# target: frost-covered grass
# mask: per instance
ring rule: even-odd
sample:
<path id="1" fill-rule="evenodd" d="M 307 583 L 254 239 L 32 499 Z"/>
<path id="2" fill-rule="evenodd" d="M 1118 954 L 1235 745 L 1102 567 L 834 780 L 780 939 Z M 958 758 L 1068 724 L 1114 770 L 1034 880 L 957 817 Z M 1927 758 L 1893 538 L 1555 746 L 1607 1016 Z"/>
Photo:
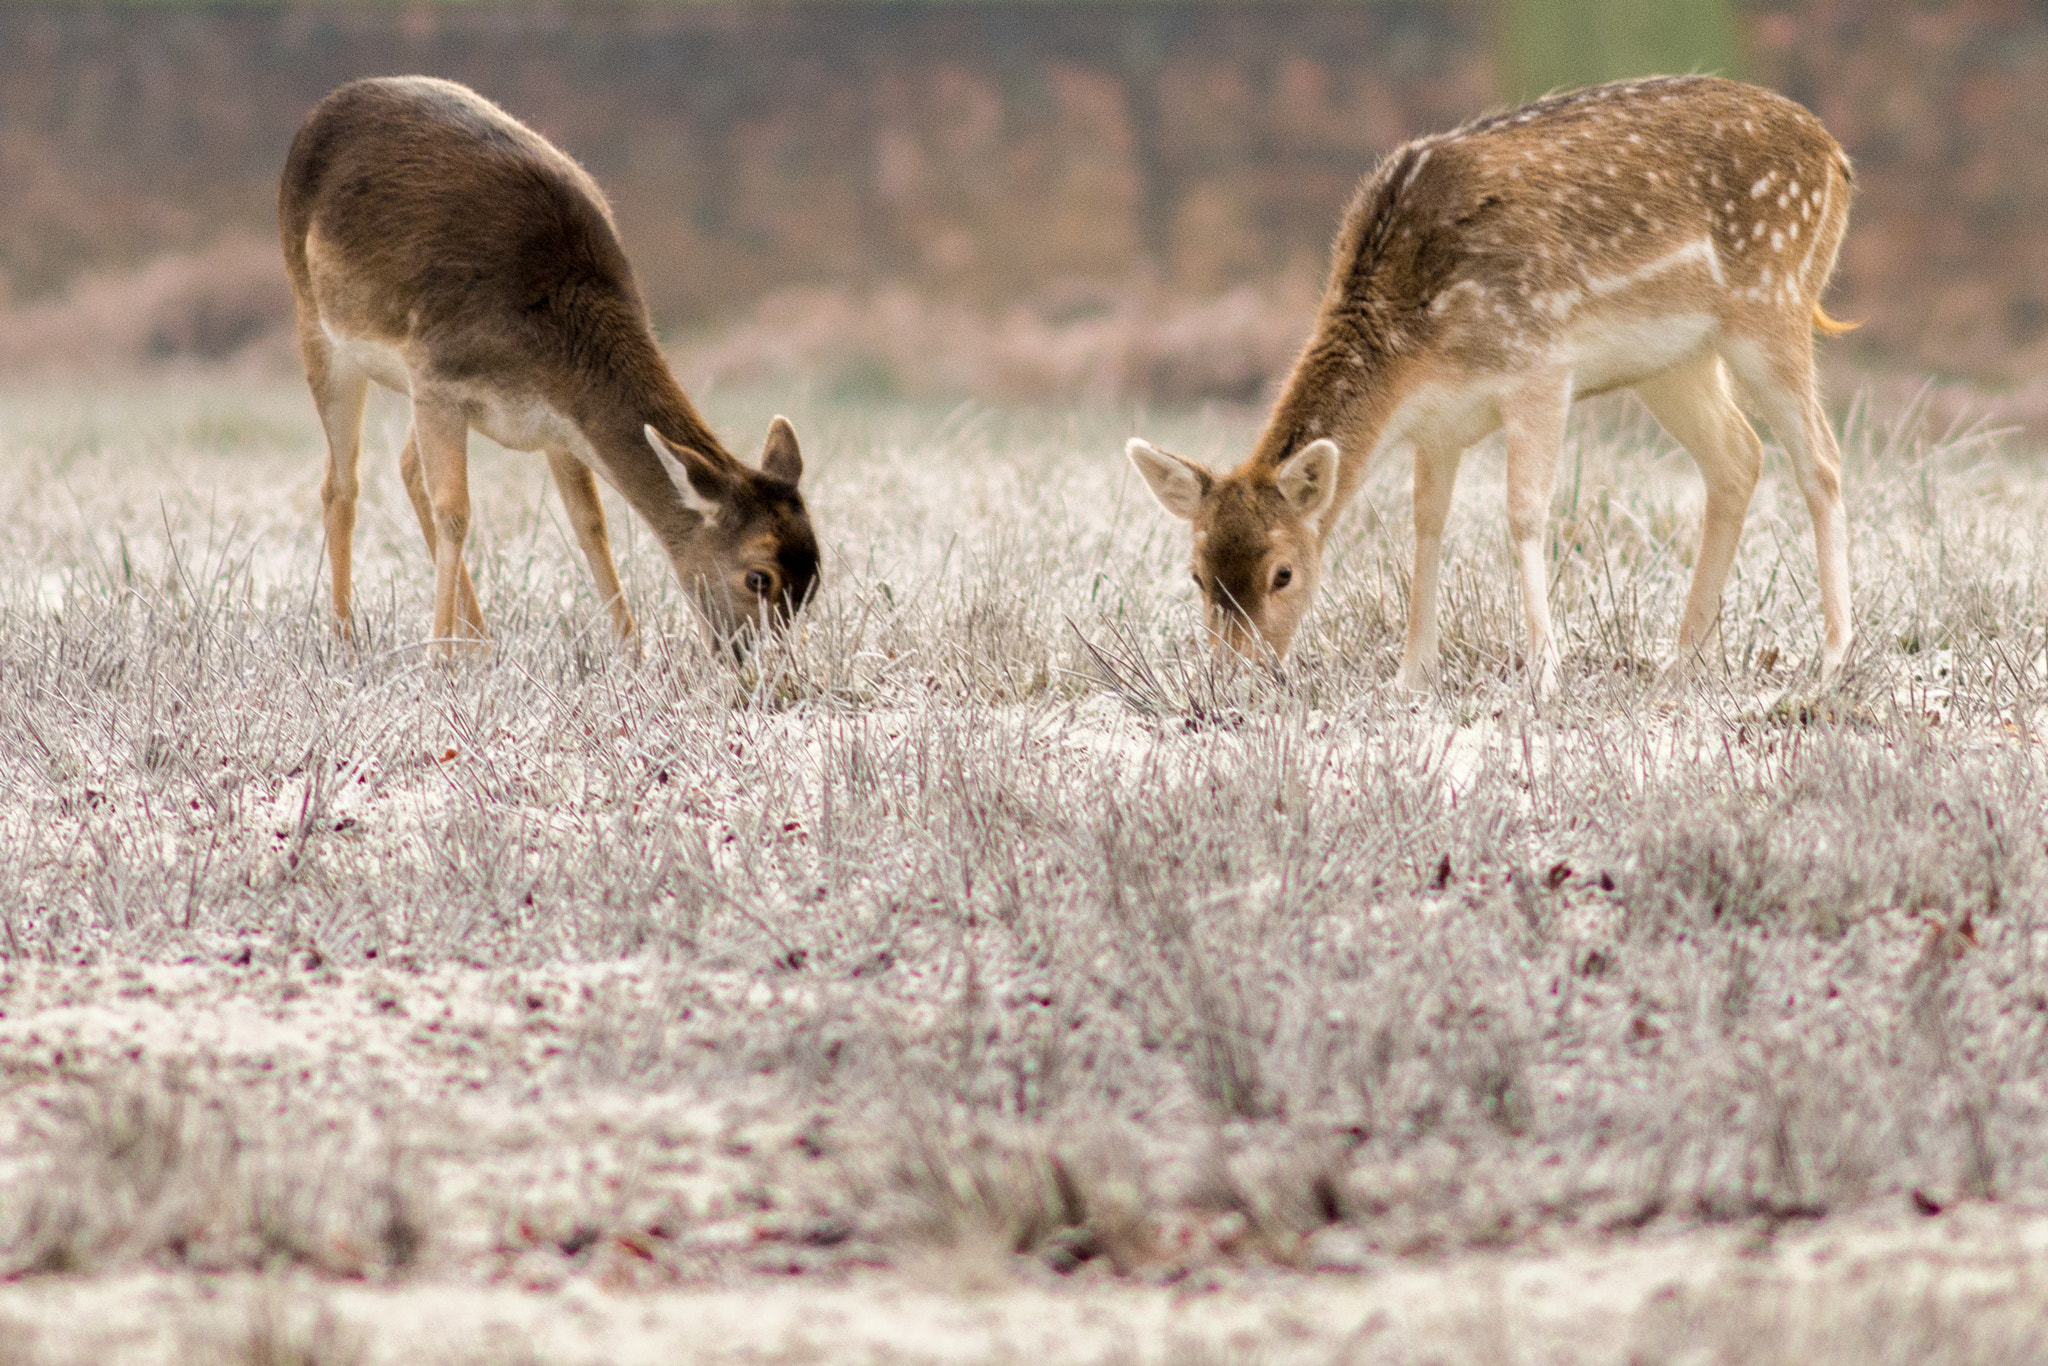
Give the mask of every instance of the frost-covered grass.
<path id="1" fill-rule="evenodd" d="M 1322 608 L 1281 681 L 1215 669 L 1196 646 L 1184 530 L 1157 510 L 1119 455 L 1132 431 L 1218 464 L 1248 447 L 1255 412 L 1012 411 L 711 394 L 714 423 L 748 453 L 777 405 L 797 419 L 828 577 L 800 632 L 736 668 L 705 651 L 661 557 L 621 508 L 612 523 L 645 648 L 615 647 L 539 460 L 477 445 L 472 566 L 496 642 L 486 657 L 444 669 L 426 653 L 431 569 L 392 467 L 403 412 L 373 408 L 357 554 L 358 644 L 327 630 L 316 423 L 296 383 L 197 376 L 108 391 L 6 392 L 0 423 L 0 1263 L 27 1288 L 267 1272 L 312 1295 L 363 1278 L 348 1331 L 265 1297 L 215 1336 L 122 1349 L 250 1360 L 417 1359 L 371 1302 L 453 1287 L 721 1288 L 764 1273 L 1017 1288 L 1081 1277 L 1105 1293 L 1361 1273 L 1374 1285 L 1460 1259 L 1841 1227 L 2048 1196 L 2048 982 L 2040 967 L 2048 774 L 2038 733 L 2048 684 L 2047 480 L 2025 452 L 1855 409 L 1846 419 L 1858 644 L 1844 682 L 1820 692 L 1810 528 L 1780 460 L 1759 490 L 1727 601 L 1727 672 L 1687 686 L 1663 677 L 1702 497 L 1685 456 L 1622 405 L 1583 414 L 1562 466 L 1552 547 L 1564 687 L 1540 709 L 1523 692 L 1496 451 L 1470 458 L 1451 528 L 1441 691 L 1420 704 L 1394 691 L 1408 548 L 1403 471 L 1377 476 L 1333 543 Z M 1713 1330 L 1727 1360 L 1870 1360 L 1861 1289 L 1742 1291 L 1719 1279 L 1644 1306 L 1570 1360 L 1620 1360 Z M 1513 1308 L 1393 1313 L 1386 1332 L 1267 1346 L 1265 1359 L 1396 1361 L 1437 1341 L 1457 1359 L 1516 1360 Z M 38 1311 L 37 1361 L 120 1359 L 111 1344 Z M 1144 1338 L 1070 1359 L 1233 1359 L 1222 1346 Z M 1950 1346 L 1991 1323 L 1914 1280 Z M 543 1337 L 453 1360 L 555 1360 Z M 307 1334 L 354 1356 L 288 1356 Z"/>

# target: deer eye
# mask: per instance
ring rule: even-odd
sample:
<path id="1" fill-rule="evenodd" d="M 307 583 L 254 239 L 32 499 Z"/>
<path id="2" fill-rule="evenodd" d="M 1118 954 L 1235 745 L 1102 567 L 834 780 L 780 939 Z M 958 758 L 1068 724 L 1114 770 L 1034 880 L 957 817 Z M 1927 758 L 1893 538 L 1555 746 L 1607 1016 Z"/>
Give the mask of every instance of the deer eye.
<path id="1" fill-rule="evenodd" d="M 1272 591 L 1278 591 L 1285 588 L 1292 581 L 1293 573 L 1291 566 L 1282 566 L 1275 572 L 1272 582 Z"/>
<path id="2" fill-rule="evenodd" d="M 765 571 L 757 569 L 748 571 L 744 580 L 746 588 L 757 596 L 767 596 L 772 588 L 772 577 Z"/>

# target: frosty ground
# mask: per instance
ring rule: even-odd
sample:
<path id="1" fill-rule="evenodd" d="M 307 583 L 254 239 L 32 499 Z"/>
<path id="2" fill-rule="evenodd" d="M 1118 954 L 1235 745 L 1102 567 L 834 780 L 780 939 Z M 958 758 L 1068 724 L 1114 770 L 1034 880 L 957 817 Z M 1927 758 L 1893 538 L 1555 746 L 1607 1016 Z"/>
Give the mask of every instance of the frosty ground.
<path id="1" fill-rule="evenodd" d="M 1441 689 L 1420 702 L 1394 690 L 1409 548 L 1402 471 L 1383 471 L 1341 525 L 1318 614 L 1283 677 L 1215 669 L 1197 646 L 1184 531 L 1155 508 L 1119 454 L 1130 433 L 1219 464 L 1248 448 L 1256 412 L 945 408 L 828 394 L 709 393 L 709 415 L 744 450 L 779 407 L 798 421 L 828 577 L 800 632 L 735 666 L 706 652 L 662 558 L 619 506 L 612 521 L 644 646 L 616 647 L 539 460 L 475 443 L 473 569 L 496 640 L 487 656 L 444 669 L 424 650 L 431 569 L 393 468 L 403 408 L 373 407 L 357 553 L 358 640 L 328 630 L 312 405 L 287 376 L 196 374 L 0 397 L 0 1268 L 0 1362 L 1191 1361 L 2048 1361 L 2048 998 L 2043 939 L 2048 480 L 2024 445 L 1976 430 L 1931 430 L 1910 404 L 1844 404 L 1859 642 L 1840 685 L 1819 689 L 1810 528 L 1774 454 L 1728 591 L 1724 667 L 1688 684 L 1664 673 L 1702 495 L 1689 461 L 1626 404 L 1583 413 L 1562 466 L 1550 552 L 1564 686 L 1541 707 L 1523 693 L 1496 448 L 1469 459 L 1450 533 Z"/>

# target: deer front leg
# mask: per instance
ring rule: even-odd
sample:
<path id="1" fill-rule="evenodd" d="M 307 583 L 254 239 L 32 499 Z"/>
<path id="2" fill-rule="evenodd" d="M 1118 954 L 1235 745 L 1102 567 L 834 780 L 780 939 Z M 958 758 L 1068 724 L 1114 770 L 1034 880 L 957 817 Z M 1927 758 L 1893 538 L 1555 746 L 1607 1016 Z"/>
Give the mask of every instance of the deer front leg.
<path id="1" fill-rule="evenodd" d="M 460 403 L 439 397 L 415 384 L 414 427 L 432 529 L 436 572 L 435 578 L 433 638 L 445 657 L 452 657 L 461 642 L 485 639 L 480 620 L 463 613 L 462 586 L 466 571 L 463 557 L 471 511 L 467 479 L 467 416 Z"/>
<path id="2" fill-rule="evenodd" d="M 1546 697 L 1554 691 L 1559 661 L 1547 601 L 1547 576 L 1543 540 L 1571 395 L 1571 377 L 1568 372 L 1531 378 L 1501 402 L 1506 443 L 1507 514 L 1528 631 L 1527 673 L 1537 696 Z"/>
<path id="3" fill-rule="evenodd" d="M 1398 680 L 1400 688 L 1416 692 L 1427 691 L 1436 679 L 1439 659 L 1439 596 L 1443 536 L 1462 450 L 1440 451 L 1418 447 L 1414 454 L 1414 510 L 1415 544 L 1404 653 Z"/>
<path id="4" fill-rule="evenodd" d="M 620 641 L 629 640 L 634 632 L 634 622 L 623 593 L 609 541 L 604 511 L 594 474 L 589 467 L 566 450 L 548 450 L 547 457 L 568 516 L 592 574 L 601 600 L 605 603 Z"/>

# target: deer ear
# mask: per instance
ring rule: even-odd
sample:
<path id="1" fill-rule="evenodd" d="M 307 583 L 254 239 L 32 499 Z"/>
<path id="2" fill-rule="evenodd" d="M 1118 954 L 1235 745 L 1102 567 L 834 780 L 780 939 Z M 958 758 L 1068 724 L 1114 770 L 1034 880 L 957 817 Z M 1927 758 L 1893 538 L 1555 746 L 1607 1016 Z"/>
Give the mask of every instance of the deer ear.
<path id="1" fill-rule="evenodd" d="M 1304 520 L 1314 524 L 1329 510 L 1335 498 L 1340 458 L 1339 448 L 1332 440 L 1325 438 L 1311 443 L 1283 462 L 1276 473 L 1276 483 L 1282 495 Z"/>
<path id="2" fill-rule="evenodd" d="M 1158 449 L 1139 437 L 1127 441 L 1126 454 L 1145 479 L 1158 502 L 1171 514 L 1184 520 L 1192 520 L 1214 483 L 1213 476 L 1200 465 Z"/>
<path id="3" fill-rule="evenodd" d="M 670 441 L 649 424 L 643 427 L 643 435 L 657 456 L 680 465 L 686 477 L 675 483 L 684 503 L 707 515 L 714 513 L 717 505 L 730 497 L 736 473 L 714 458 L 696 450 Z"/>
<path id="4" fill-rule="evenodd" d="M 792 425 L 784 416 L 777 415 L 770 424 L 761 461 L 761 471 L 770 478 L 793 486 L 799 483 L 803 467 L 798 441 Z"/>

